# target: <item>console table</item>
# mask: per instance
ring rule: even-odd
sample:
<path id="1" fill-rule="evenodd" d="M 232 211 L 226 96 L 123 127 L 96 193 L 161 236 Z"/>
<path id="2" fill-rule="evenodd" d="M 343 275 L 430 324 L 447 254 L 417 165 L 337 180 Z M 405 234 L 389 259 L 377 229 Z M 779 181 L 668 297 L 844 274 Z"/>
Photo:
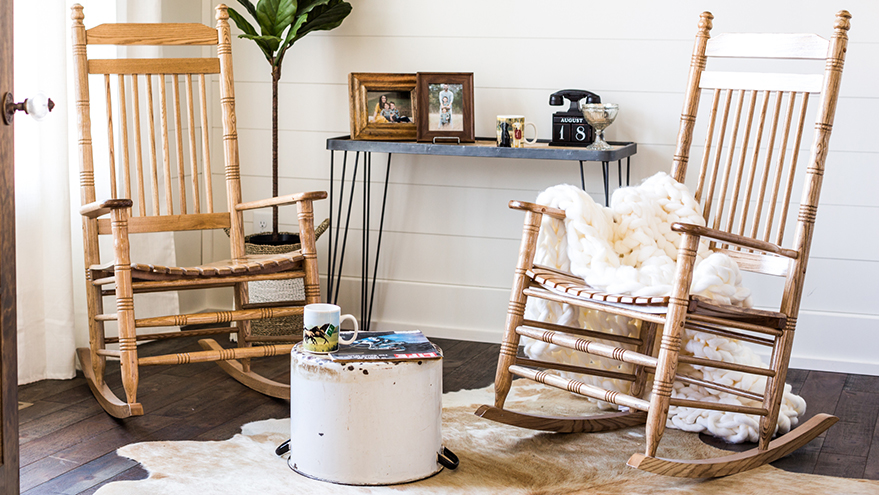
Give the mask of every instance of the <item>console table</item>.
<path id="1" fill-rule="evenodd" d="M 380 252 L 392 154 L 406 154 L 575 161 L 579 162 L 581 186 L 585 190 L 584 162 L 601 162 L 606 206 L 609 202 L 609 164 L 616 160 L 618 167 L 619 186 L 623 186 L 622 173 L 622 160 L 626 159 L 626 184 L 629 184 L 631 156 L 637 152 L 637 143 L 625 142 L 609 142 L 613 149 L 605 151 L 588 150 L 582 147 L 550 146 L 548 140 L 540 140 L 536 143 L 522 148 L 498 148 L 494 138 L 477 138 L 476 142 L 456 144 L 354 140 L 348 136 L 327 139 L 327 148 L 330 152 L 330 179 L 329 194 L 331 223 L 329 232 L 327 302 L 337 304 L 352 208 L 354 190 L 361 161 L 360 156 L 362 151 L 363 214 L 362 223 L 364 235 L 362 241 L 363 262 L 361 268 L 361 310 L 360 321 L 362 330 L 369 330 L 375 289 L 375 279 Z M 369 281 L 369 239 L 371 198 L 372 152 L 388 154 L 383 190 L 371 285 Z M 343 152 L 341 179 L 338 194 L 334 192 L 335 164 L 335 151 Z M 350 181 L 350 188 L 343 228 L 342 223 L 343 202 L 346 180 Z M 349 151 L 356 153 L 350 178 L 346 178 Z M 332 223 L 336 223 L 335 239 L 332 234 Z M 339 215 L 338 221 L 334 216 L 334 211 Z"/>

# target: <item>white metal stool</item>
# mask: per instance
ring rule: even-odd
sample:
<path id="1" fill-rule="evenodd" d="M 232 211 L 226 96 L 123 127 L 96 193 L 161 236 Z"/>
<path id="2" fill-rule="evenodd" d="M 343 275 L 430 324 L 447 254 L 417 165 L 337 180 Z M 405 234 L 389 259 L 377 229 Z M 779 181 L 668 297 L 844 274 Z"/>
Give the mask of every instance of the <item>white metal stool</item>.
<path id="1" fill-rule="evenodd" d="M 359 485 L 383 485 L 409 482 L 435 475 L 446 465 L 453 468 L 458 460 L 442 446 L 441 424 L 442 360 L 335 362 L 327 356 L 308 353 L 297 344 L 291 352 L 291 433 L 289 466 L 297 472 L 311 478 L 342 484 Z"/>

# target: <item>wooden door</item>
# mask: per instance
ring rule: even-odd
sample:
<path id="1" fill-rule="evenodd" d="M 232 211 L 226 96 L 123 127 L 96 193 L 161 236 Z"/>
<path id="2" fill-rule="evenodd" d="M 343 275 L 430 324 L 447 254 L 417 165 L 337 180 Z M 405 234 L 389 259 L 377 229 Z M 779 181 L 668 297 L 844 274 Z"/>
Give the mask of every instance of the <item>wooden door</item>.
<path id="1" fill-rule="evenodd" d="M 19 494 L 19 462 L 16 325 L 14 182 L 13 177 L 13 125 L 0 124 L 0 494 Z M 0 94 L 13 91 L 13 0 L 0 0 Z"/>

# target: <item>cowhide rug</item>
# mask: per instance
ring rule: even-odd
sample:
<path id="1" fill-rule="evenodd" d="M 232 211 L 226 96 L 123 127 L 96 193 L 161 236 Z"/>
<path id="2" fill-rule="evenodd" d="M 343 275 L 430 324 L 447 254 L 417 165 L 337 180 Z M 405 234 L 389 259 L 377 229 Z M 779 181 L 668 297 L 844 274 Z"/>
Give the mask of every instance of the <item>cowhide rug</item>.
<path id="1" fill-rule="evenodd" d="M 550 434 L 506 426 L 476 417 L 473 413 L 477 405 L 492 402 L 492 388 L 444 394 L 443 399 L 443 443 L 460 457 L 460 467 L 454 471 L 446 469 L 431 478 L 408 484 L 383 487 L 352 487 L 316 481 L 295 473 L 274 452 L 275 447 L 289 436 L 289 421 L 284 419 L 260 421 L 244 425 L 241 433 L 226 441 L 181 441 L 136 443 L 119 449 L 118 453 L 141 463 L 151 473 L 146 480 L 113 482 L 99 489 L 97 495 L 228 494 L 390 494 L 402 492 L 417 494 L 648 494 L 663 493 L 686 494 L 879 494 L 879 482 L 790 473 L 767 465 L 749 472 L 718 479 L 696 480 L 672 478 L 639 471 L 626 466 L 627 457 L 644 448 L 643 426 L 597 434 Z M 588 401 L 541 385 L 517 380 L 507 403 L 511 409 L 553 414 L 600 412 Z M 726 453 L 702 443 L 695 434 L 667 429 L 660 448 L 660 457 L 691 458 L 719 456 Z"/>

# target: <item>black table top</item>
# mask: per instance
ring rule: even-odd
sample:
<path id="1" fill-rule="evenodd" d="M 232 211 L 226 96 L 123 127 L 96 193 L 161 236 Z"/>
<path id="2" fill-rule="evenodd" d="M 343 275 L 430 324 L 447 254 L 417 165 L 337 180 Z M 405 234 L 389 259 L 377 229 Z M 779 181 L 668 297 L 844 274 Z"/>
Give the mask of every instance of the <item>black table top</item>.
<path id="1" fill-rule="evenodd" d="M 476 138 L 476 142 L 456 144 L 403 141 L 352 140 L 349 135 L 327 139 L 327 150 L 433 155 L 503 158 L 538 159 L 610 162 L 629 157 L 637 152 L 637 144 L 629 142 L 609 142 L 614 149 L 603 151 L 588 150 L 584 147 L 564 146 L 550 146 L 548 140 L 540 140 L 536 143 L 522 148 L 505 148 L 497 147 L 495 138 Z"/>

